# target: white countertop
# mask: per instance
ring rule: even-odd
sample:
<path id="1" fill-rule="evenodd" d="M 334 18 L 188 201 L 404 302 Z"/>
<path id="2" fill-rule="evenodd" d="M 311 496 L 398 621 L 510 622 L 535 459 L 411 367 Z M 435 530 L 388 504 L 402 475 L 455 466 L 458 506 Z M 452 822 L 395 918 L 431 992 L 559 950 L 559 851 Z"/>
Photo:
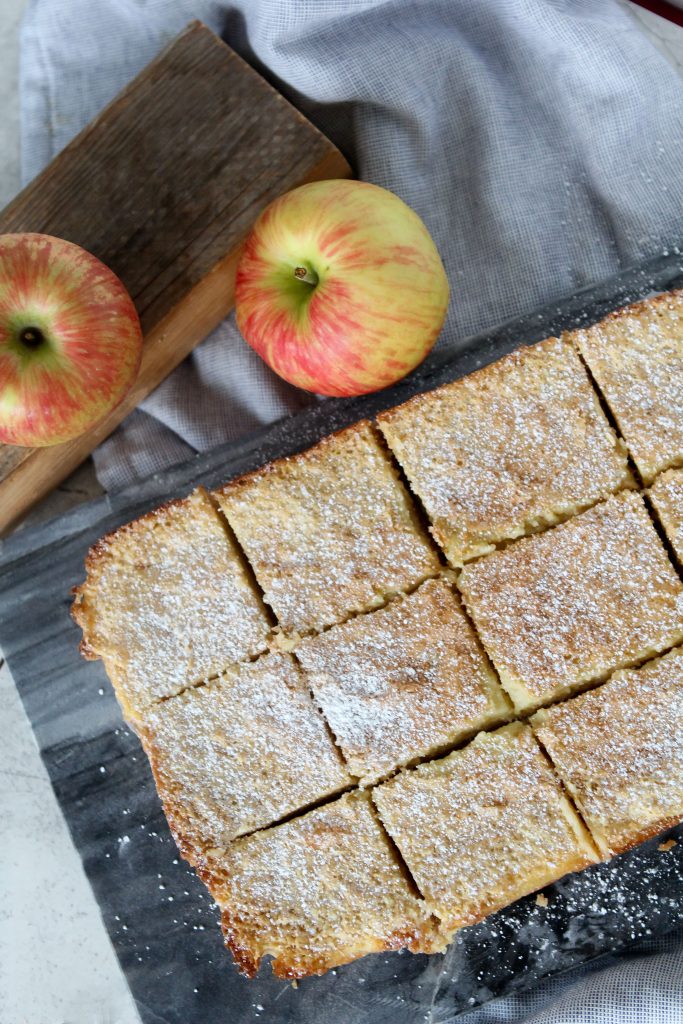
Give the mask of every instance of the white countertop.
<path id="1" fill-rule="evenodd" d="M 97 906 L 51 788 L 9 670 L 0 658 L 0 718 L 3 741 L 0 745 L 0 1024 L 139 1024 L 140 1020 L 103 926 Z M 0 0 L 0 110 L 0 206 L 7 202 L 19 188 L 19 149 L 17 79 L 17 30 L 27 0 Z M 100 492 L 88 462 L 30 516 L 29 521 L 47 518 Z M 683 30 L 640 9 L 629 7 L 644 29 L 683 75 Z"/>

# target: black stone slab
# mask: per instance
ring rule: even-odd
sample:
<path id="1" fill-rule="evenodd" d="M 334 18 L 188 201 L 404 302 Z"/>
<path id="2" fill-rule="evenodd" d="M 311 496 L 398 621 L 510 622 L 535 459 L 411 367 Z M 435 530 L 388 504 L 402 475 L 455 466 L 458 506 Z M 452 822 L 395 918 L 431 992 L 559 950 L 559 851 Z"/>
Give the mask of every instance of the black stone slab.
<path id="1" fill-rule="evenodd" d="M 516 347 L 570 327 L 592 323 L 608 311 L 651 292 L 683 285 L 683 259 L 678 252 L 664 255 L 605 284 L 459 345 L 457 351 L 436 353 L 411 379 L 382 394 L 352 401 L 330 401 L 250 437 L 177 466 L 122 492 L 108 495 L 5 541 L 0 551 L 0 641 L 39 744 L 44 761 L 99 904 L 106 925 L 145 1024 L 325 1024 L 411 1024 L 423 1020 L 444 1024 L 469 1008 L 600 956 L 614 953 L 645 937 L 661 934 L 683 924 L 683 842 L 664 853 L 657 839 L 615 860 L 567 878 L 546 890 L 547 908 L 530 897 L 460 934 L 445 956 L 376 955 L 294 987 L 272 978 L 267 968 L 251 983 L 239 976 L 222 946 L 215 907 L 201 884 L 178 857 L 137 739 L 124 727 L 102 664 L 83 662 L 78 653 L 79 632 L 69 617 L 70 588 L 82 579 L 84 554 L 96 538 L 167 499 L 189 492 L 198 482 L 213 487 L 274 457 L 302 449 L 330 431 L 444 381 L 454 379 Z"/>

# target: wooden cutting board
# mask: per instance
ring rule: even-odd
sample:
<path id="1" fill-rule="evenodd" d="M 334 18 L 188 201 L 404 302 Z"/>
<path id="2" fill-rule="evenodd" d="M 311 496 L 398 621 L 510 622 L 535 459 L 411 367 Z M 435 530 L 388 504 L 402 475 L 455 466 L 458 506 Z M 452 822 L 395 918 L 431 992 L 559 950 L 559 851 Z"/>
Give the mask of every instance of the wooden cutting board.
<path id="1" fill-rule="evenodd" d="M 96 255 L 120 276 L 136 303 L 145 336 L 141 368 L 135 385 L 123 403 L 98 426 L 74 441 L 40 450 L 0 445 L 0 533 L 64 479 L 116 426 L 231 310 L 234 300 L 234 271 L 241 242 L 261 209 L 281 193 L 311 180 L 350 176 L 349 165 L 333 144 L 212 32 L 199 22 L 193 22 L 99 114 L 0 215 L 0 233 L 29 231 L 47 233 L 73 241 Z"/>

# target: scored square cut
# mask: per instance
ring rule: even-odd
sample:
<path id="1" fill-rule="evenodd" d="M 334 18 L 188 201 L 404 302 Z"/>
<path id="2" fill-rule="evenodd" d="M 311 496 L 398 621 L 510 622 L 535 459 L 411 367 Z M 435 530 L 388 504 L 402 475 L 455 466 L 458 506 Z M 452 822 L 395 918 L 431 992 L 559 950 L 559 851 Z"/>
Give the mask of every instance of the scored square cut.
<path id="1" fill-rule="evenodd" d="M 585 684 L 603 679 L 614 669 L 626 667 L 652 656 L 683 640 L 683 586 L 665 552 L 640 495 L 627 490 L 543 534 L 522 539 L 463 568 L 458 584 L 484 645 L 518 711 L 524 711 L 574 691 Z"/>
<path id="2" fill-rule="evenodd" d="M 471 744 L 443 759 L 408 769 L 372 792 L 380 817 L 403 857 L 413 877 L 431 909 L 440 918 L 445 935 L 470 924 L 573 871 L 577 871 L 599 859 L 588 834 L 563 791 L 559 781 L 528 727 L 518 722 L 490 733 L 480 733 Z"/>
<path id="3" fill-rule="evenodd" d="M 302 454 L 282 459 L 227 485 L 215 494 L 252 566 L 265 598 L 285 630 L 304 632 L 319 628 L 383 604 L 388 596 L 409 589 L 440 570 L 440 561 L 420 526 L 409 497 L 390 460 L 367 421 L 330 436 Z"/>
<path id="4" fill-rule="evenodd" d="M 118 696 L 127 719 L 136 720 L 141 708 L 220 672 L 228 665 L 265 651 L 270 627 L 266 611 L 250 579 L 237 548 L 205 491 L 200 488 L 186 499 L 171 502 L 102 538 L 86 556 L 86 581 L 76 588 L 72 615 L 83 631 L 82 652 L 88 658 L 100 657 L 118 669 Z"/>
<path id="5" fill-rule="evenodd" d="M 472 374 L 379 415 L 378 424 L 432 522 L 432 532 L 454 567 L 492 550 L 498 544 L 569 517 L 632 482 L 624 446 L 609 425 L 579 357 L 570 345 L 552 337 L 539 344 L 523 348 Z"/>
<path id="6" fill-rule="evenodd" d="M 645 483 L 649 485 L 660 471 L 683 463 L 683 291 L 674 291 L 616 311 L 591 328 L 572 332 L 565 337 L 576 344 L 606 400 Z"/>
<path id="7" fill-rule="evenodd" d="M 676 650 L 635 670 L 621 671 L 596 690 L 535 714 L 532 720 L 534 729 L 588 825 L 605 858 L 619 853 L 679 822 L 683 817 L 683 649 Z"/>
<path id="8" fill-rule="evenodd" d="M 206 686 L 190 689 L 147 710 L 139 733 L 151 764 L 168 821 L 181 851 L 193 864 L 207 848 L 225 846 L 237 836 L 262 827 L 353 784 L 299 669 L 290 655 L 271 653 L 252 663 L 235 666 Z"/>
<path id="9" fill-rule="evenodd" d="M 366 785 L 417 758 L 438 754 L 480 729 L 509 718 L 512 710 L 451 586 L 443 580 L 429 580 L 410 596 L 394 599 L 386 608 L 352 619 L 298 645 L 296 655 L 306 669 L 313 693 L 326 717 L 352 771 Z"/>
<path id="10" fill-rule="evenodd" d="M 661 475 L 655 482 L 649 492 L 650 499 L 662 527 L 679 562 L 683 565 L 683 470 L 669 470 Z"/>
<path id="11" fill-rule="evenodd" d="M 356 791 L 305 815 L 231 844 L 227 849 L 209 857 L 202 874 L 222 912 L 225 939 L 243 973 L 254 977 L 264 956 L 273 956 L 272 970 L 278 977 L 291 978 L 320 973 L 370 953 L 407 948 L 415 952 L 431 952 L 445 948 L 424 902 L 413 891 L 380 824 L 367 792 Z"/>

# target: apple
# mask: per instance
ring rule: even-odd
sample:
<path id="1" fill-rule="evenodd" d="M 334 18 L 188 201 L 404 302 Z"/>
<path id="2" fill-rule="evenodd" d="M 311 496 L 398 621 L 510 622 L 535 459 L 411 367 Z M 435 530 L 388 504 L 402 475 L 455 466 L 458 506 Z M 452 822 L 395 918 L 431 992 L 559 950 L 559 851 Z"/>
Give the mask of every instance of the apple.
<path id="1" fill-rule="evenodd" d="M 116 407 L 131 388 L 139 367 L 142 348 L 142 331 L 134 304 L 119 278 L 94 256 L 73 243 L 46 235 L 30 233 L 0 235 L 0 442 L 21 446 L 40 447 L 65 442 L 86 432 Z"/>
<path id="2" fill-rule="evenodd" d="M 329 396 L 352 396 L 378 390 L 402 378 L 423 360 L 435 342 L 444 321 L 449 297 L 448 280 L 435 245 L 421 218 L 396 195 L 378 186 L 359 181 L 331 180 L 306 184 L 278 198 L 262 212 L 245 242 L 236 273 L 236 320 L 243 337 L 278 375 L 301 388 Z"/>

